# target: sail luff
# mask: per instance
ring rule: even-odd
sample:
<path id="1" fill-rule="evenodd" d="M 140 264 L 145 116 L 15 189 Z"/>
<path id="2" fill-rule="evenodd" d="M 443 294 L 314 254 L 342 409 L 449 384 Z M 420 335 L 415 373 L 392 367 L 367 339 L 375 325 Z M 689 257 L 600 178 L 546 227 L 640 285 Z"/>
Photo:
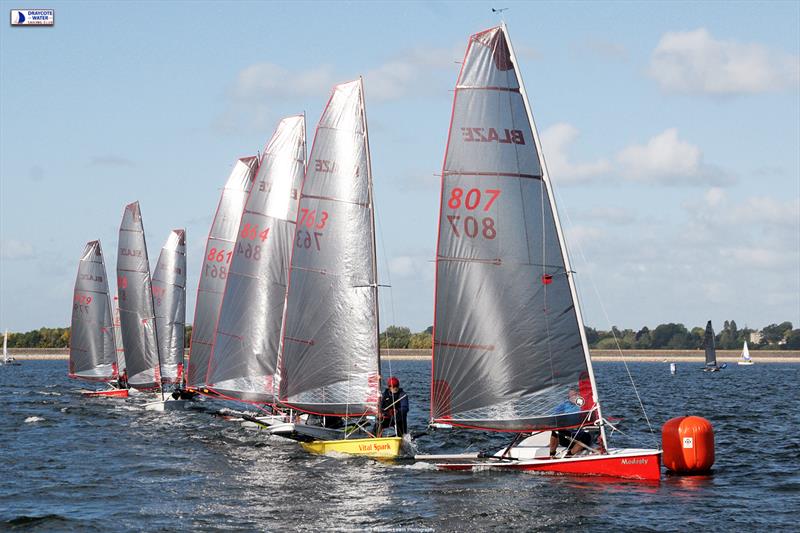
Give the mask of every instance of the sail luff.
<path id="1" fill-rule="evenodd" d="M 156 365 L 156 386 L 163 402 L 165 398 L 161 372 L 162 366 L 162 359 L 155 305 L 152 288 L 152 276 L 149 268 L 149 256 L 147 251 L 146 236 L 142 222 L 141 235 L 147 269 L 149 288 L 146 298 L 149 302 L 149 309 L 153 311 L 148 318 L 152 321 L 153 326 L 152 328 L 153 336 L 155 340 Z M 146 330 L 142 330 L 143 337 L 146 337 Z M 141 221 L 141 211 L 139 211 L 140 216 Z"/>
<path id="2" fill-rule="evenodd" d="M 574 279 L 574 273 L 572 269 L 568 250 L 564 237 L 559 215 L 546 161 L 542 147 L 537 127 L 533 116 L 532 109 L 525 87 L 523 76 L 517 75 L 519 88 L 531 128 L 534 141 L 542 169 L 542 178 L 546 186 L 547 195 L 550 203 L 550 209 L 554 220 L 563 262 L 565 266 L 566 275 L 574 307 L 580 337 L 597 413 L 597 420 L 603 420 L 597 387 L 580 304 Z M 501 26 L 511 59 L 518 73 L 519 72 L 518 63 L 510 37 L 504 20 Z M 600 424 L 600 428 L 603 442 L 606 442 L 604 425 Z"/>
<path id="3" fill-rule="evenodd" d="M 366 116 L 365 94 L 363 82 L 363 77 L 359 77 L 361 97 L 361 110 L 362 126 L 364 130 L 364 141 L 366 148 L 366 160 L 368 187 L 368 193 L 370 210 L 372 241 L 372 258 L 371 256 L 374 287 L 373 290 L 374 295 L 375 331 L 377 351 L 377 367 L 380 374 L 381 371 L 380 340 L 380 318 L 379 295 L 378 275 L 376 254 L 377 250 L 375 224 L 375 206 L 374 199 L 373 178 L 371 164 L 371 154 L 369 141 L 368 124 Z M 376 397 L 375 411 L 378 412 L 380 400 Z"/>

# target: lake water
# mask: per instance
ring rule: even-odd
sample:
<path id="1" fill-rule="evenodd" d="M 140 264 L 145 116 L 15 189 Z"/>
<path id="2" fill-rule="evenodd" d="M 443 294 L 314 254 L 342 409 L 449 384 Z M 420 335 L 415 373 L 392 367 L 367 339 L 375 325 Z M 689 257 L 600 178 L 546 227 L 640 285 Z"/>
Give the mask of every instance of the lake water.
<path id="1" fill-rule="evenodd" d="M 657 531 L 774 529 L 796 531 L 800 499 L 800 403 L 798 399 L 800 364 L 765 364 L 748 367 L 731 366 L 720 373 L 702 373 L 699 363 L 678 364 L 678 375 L 670 376 L 668 364 L 629 363 L 656 434 L 650 435 L 622 363 L 596 363 L 596 376 L 606 415 L 623 416 L 625 435 L 614 434 L 612 446 L 654 446 L 660 442 L 660 426 L 671 417 L 692 414 L 708 417 L 715 429 L 717 458 L 712 476 L 663 477 L 661 482 L 649 483 L 526 473 L 488 473 L 440 472 L 425 464 L 384 464 L 361 458 L 309 456 L 296 444 L 202 412 L 145 412 L 141 400 L 83 399 L 76 391 L 82 385 L 67 379 L 65 361 L 30 361 L 16 367 L 0 367 L 0 468 L 0 529 L 12 528 L 61 531 L 198 530 L 285 530 L 478 531 L 591 529 Z M 393 361 L 390 366 L 412 398 L 411 428 L 422 432 L 427 422 L 430 362 Z M 422 454 L 499 448 L 509 437 L 467 431 L 437 432 L 416 441 Z"/>

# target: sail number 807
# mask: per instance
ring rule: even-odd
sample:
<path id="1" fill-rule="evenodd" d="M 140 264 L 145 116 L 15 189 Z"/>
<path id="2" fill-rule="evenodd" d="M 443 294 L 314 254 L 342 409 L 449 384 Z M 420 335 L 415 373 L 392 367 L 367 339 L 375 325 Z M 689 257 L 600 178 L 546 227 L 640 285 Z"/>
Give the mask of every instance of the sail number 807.
<path id="1" fill-rule="evenodd" d="M 486 189 L 482 191 L 477 188 L 465 190 L 458 187 L 452 189 L 446 205 L 451 209 L 458 209 L 463 208 L 469 211 L 479 211 L 488 212 L 501 193 L 500 189 Z M 459 238 L 463 235 L 470 238 L 482 237 L 490 240 L 497 236 L 494 217 L 478 217 L 470 215 L 463 217 L 459 215 L 446 215 L 454 236 Z"/>

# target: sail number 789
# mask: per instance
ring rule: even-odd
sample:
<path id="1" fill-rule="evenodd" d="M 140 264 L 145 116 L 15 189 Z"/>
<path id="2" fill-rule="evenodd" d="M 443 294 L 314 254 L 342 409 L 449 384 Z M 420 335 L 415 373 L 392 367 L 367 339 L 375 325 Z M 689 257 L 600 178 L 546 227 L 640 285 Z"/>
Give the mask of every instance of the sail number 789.
<path id="1" fill-rule="evenodd" d="M 472 212 L 488 212 L 501 193 L 500 189 L 483 189 L 474 188 L 466 190 L 457 186 L 451 190 L 447 205 L 451 209 L 458 209 L 462 208 Z M 482 217 L 470 215 L 463 217 L 459 215 L 446 215 L 454 236 L 459 238 L 463 235 L 470 238 L 481 236 L 490 240 L 495 238 L 497 234 L 494 218 L 488 216 Z"/>

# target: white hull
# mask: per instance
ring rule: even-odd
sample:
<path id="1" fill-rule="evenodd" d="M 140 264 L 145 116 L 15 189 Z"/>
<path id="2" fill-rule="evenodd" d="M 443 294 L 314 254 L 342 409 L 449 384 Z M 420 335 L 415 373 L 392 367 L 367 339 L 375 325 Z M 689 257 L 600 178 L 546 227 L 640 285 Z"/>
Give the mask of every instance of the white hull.
<path id="1" fill-rule="evenodd" d="M 748 361 L 740 361 L 739 360 L 738 365 L 743 366 L 750 366 L 754 364 L 754 362 L 750 360 Z"/>
<path id="2" fill-rule="evenodd" d="M 158 400 L 146 403 L 144 407 L 146 411 L 153 411 L 160 412 L 187 409 L 191 407 L 191 401 L 187 400 L 174 399 L 169 397 L 164 400 Z"/>

